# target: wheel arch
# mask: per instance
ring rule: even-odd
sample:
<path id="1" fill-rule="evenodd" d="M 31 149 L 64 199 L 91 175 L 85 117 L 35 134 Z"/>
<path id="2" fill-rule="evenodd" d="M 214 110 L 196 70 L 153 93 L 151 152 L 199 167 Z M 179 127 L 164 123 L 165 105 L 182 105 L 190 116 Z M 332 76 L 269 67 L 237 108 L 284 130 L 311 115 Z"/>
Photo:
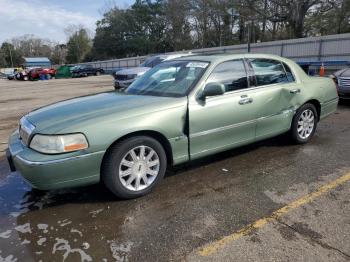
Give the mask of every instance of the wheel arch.
<path id="1" fill-rule="evenodd" d="M 124 140 L 132 137 L 141 136 L 147 136 L 152 138 L 158 141 L 163 147 L 166 153 L 166 154 L 168 165 L 172 165 L 173 163 L 173 157 L 172 148 L 170 143 L 166 137 L 161 133 L 157 131 L 151 130 L 141 130 L 139 131 L 135 131 L 124 135 L 115 140 L 112 144 L 109 145 L 104 155 L 102 161 L 101 165 L 102 164 L 106 156 L 112 147 L 116 144 Z"/>
<path id="2" fill-rule="evenodd" d="M 316 109 L 317 113 L 317 118 L 318 122 L 320 120 L 321 110 L 321 103 L 316 99 L 311 99 L 307 101 L 303 104 L 305 104 L 309 103 L 314 105 Z"/>

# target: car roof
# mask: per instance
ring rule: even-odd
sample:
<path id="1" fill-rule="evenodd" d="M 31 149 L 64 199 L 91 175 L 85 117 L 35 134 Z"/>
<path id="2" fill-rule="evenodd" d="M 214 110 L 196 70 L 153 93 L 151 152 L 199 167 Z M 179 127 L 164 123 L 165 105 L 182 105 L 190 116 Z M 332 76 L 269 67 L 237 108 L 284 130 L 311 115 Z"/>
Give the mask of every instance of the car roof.
<path id="1" fill-rule="evenodd" d="M 240 54 L 224 53 L 220 53 L 218 54 L 204 54 L 194 55 L 176 58 L 176 60 L 189 60 L 189 59 L 193 60 L 204 61 L 213 62 L 217 62 L 235 59 L 246 58 L 257 58 L 274 59 L 282 61 L 287 59 L 284 58 L 276 55 L 268 54 L 250 53 Z"/>

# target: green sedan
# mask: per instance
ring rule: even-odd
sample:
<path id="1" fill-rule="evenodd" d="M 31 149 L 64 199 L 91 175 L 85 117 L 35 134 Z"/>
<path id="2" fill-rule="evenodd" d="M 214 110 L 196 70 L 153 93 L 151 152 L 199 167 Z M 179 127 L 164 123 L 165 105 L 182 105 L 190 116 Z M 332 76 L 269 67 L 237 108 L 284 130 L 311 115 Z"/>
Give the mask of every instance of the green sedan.
<path id="1" fill-rule="evenodd" d="M 336 86 L 330 78 L 308 77 L 296 63 L 288 59 L 271 55 L 245 54 L 190 56 L 167 61 L 150 70 L 138 79 L 123 92 L 116 91 L 72 99 L 40 108 L 21 117 L 19 129 L 10 136 L 7 155 L 12 171 L 18 170 L 26 180 L 35 188 L 46 190 L 91 184 L 101 181 L 116 195 L 121 198 L 134 198 L 148 193 L 163 177 L 168 166 L 174 165 L 272 137 L 288 131 L 295 142 L 300 144 L 308 142 L 314 134 L 319 121 L 336 111 L 338 102 Z"/>

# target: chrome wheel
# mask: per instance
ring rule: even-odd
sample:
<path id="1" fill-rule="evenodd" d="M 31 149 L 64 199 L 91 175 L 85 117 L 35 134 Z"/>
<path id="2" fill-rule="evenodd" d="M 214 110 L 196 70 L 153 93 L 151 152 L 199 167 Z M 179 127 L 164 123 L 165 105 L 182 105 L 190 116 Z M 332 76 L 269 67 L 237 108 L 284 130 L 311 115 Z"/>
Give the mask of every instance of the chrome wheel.
<path id="1" fill-rule="evenodd" d="M 312 133 L 315 125 L 315 116 L 312 110 L 308 109 L 305 109 L 301 114 L 298 120 L 297 130 L 299 137 L 303 139 L 307 139 Z"/>
<path id="2" fill-rule="evenodd" d="M 140 191 L 145 189 L 151 185 L 155 180 L 159 173 L 160 167 L 160 162 L 159 157 L 155 150 L 147 146 L 142 145 L 134 148 L 127 152 L 122 159 L 119 166 L 119 177 L 121 182 L 123 186 L 129 190 L 134 191 Z"/>

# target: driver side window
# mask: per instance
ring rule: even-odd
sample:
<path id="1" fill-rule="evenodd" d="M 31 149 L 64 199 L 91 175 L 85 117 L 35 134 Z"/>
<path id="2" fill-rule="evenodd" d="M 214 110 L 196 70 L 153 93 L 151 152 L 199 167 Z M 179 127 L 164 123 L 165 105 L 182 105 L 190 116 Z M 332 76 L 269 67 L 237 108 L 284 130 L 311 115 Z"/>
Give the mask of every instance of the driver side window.
<path id="1" fill-rule="evenodd" d="M 220 64 L 214 69 L 207 80 L 207 83 L 215 82 L 225 84 L 225 92 L 228 92 L 247 88 L 248 86 L 247 75 L 245 67 L 242 60 L 230 60 L 232 61 L 227 61 Z"/>

